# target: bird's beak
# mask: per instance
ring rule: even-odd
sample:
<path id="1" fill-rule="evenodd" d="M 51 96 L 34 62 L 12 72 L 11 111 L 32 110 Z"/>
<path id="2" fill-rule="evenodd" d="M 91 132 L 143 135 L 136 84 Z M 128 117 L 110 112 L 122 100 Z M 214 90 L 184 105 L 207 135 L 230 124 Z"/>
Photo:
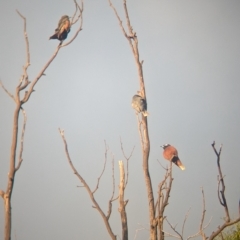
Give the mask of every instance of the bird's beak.
<path id="1" fill-rule="evenodd" d="M 161 146 L 159 147 L 163 148 L 163 146 Z"/>

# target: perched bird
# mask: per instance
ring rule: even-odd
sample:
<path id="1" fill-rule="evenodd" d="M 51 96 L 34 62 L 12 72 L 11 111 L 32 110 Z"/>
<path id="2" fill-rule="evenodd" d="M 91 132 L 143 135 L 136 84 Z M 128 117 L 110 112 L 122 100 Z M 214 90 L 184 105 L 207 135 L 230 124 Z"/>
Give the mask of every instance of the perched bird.
<path id="1" fill-rule="evenodd" d="M 185 167 L 180 160 L 178 156 L 178 152 L 177 149 L 169 144 L 164 144 L 166 145 L 160 146 L 164 149 L 163 153 L 163 157 L 167 160 L 171 161 L 178 166 L 181 170 L 185 170 Z"/>
<path id="2" fill-rule="evenodd" d="M 134 95 L 132 99 L 132 106 L 138 113 L 142 112 L 145 117 L 149 115 L 150 114 L 146 111 L 147 109 L 147 105 L 146 100 L 139 95 Z"/>
<path id="3" fill-rule="evenodd" d="M 58 26 L 55 30 L 55 33 L 48 39 L 59 39 L 57 40 L 62 41 L 66 39 L 68 34 L 70 31 L 70 21 L 68 16 L 66 15 L 64 15 L 64 17 L 63 15 L 59 21 Z"/>

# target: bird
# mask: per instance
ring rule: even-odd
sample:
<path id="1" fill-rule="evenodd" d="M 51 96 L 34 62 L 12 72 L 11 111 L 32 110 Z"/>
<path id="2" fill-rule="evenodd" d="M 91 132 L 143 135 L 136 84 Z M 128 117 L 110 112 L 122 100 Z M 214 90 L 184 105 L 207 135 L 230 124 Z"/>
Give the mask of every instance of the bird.
<path id="1" fill-rule="evenodd" d="M 177 165 L 181 170 L 185 170 L 185 167 L 180 160 L 178 156 L 178 152 L 176 148 L 175 147 L 170 145 L 171 144 L 166 144 L 162 146 L 160 146 L 164 149 L 163 154 L 163 156 L 165 159 L 170 161 Z"/>
<path id="2" fill-rule="evenodd" d="M 146 100 L 139 95 L 134 95 L 132 99 L 132 106 L 138 113 L 142 112 L 142 113 L 145 117 L 149 115 L 149 113 L 147 111 L 147 105 Z"/>
<path id="3" fill-rule="evenodd" d="M 49 38 L 49 40 L 52 39 L 59 39 L 57 40 L 62 41 L 66 39 L 68 34 L 70 31 L 71 26 L 69 18 L 67 15 L 63 15 L 65 16 L 62 16 L 58 23 L 58 27 L 55 29 L 55 33 Z"/>

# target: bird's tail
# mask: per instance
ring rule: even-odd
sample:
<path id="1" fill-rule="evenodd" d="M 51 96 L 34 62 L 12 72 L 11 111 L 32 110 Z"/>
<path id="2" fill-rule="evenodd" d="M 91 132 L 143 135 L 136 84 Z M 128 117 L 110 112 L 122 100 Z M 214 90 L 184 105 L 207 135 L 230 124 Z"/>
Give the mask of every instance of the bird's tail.
<path id="1" fill-rule="evenodd" d="M 144 111 L 142 112 L 145 117 L 149 115 L 150 114 L 146 111 Z"/>
<path id="2" fill-rule="evenodd" d="M 185 170 L 185 167 L 177 156 L 175 156 L 172 160 L 172 162 L 176 164 L 181 170 Z"/>

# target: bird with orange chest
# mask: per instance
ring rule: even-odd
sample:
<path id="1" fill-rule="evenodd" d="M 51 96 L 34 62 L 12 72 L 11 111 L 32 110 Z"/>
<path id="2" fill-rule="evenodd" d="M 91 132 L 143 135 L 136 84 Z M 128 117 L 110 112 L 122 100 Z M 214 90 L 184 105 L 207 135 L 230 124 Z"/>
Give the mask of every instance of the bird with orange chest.
<path id="1" fill-rule="evenodd" d="M 164 149 L 163 153 L 163 157 L 167 160 L 171 161 L 178 166 L 181 170 L 185 170 L 185 167 L 180 160 L 178 156 L 178 152 L 177 149 L 169 144 L 164 144 L 166 145 L 160 146 Z"/>
<path id="2" fill-rule="evenodd" d="M 66 39 L 68 35 L 68 34 L 70 31 L 71 26 L 69 18 L 67 15 L 63 15 L 59 21 L 58 26 L 55 30 L 55 33 L 48 39 L 59 39 L 57 40 L 62 41 Z"/>

